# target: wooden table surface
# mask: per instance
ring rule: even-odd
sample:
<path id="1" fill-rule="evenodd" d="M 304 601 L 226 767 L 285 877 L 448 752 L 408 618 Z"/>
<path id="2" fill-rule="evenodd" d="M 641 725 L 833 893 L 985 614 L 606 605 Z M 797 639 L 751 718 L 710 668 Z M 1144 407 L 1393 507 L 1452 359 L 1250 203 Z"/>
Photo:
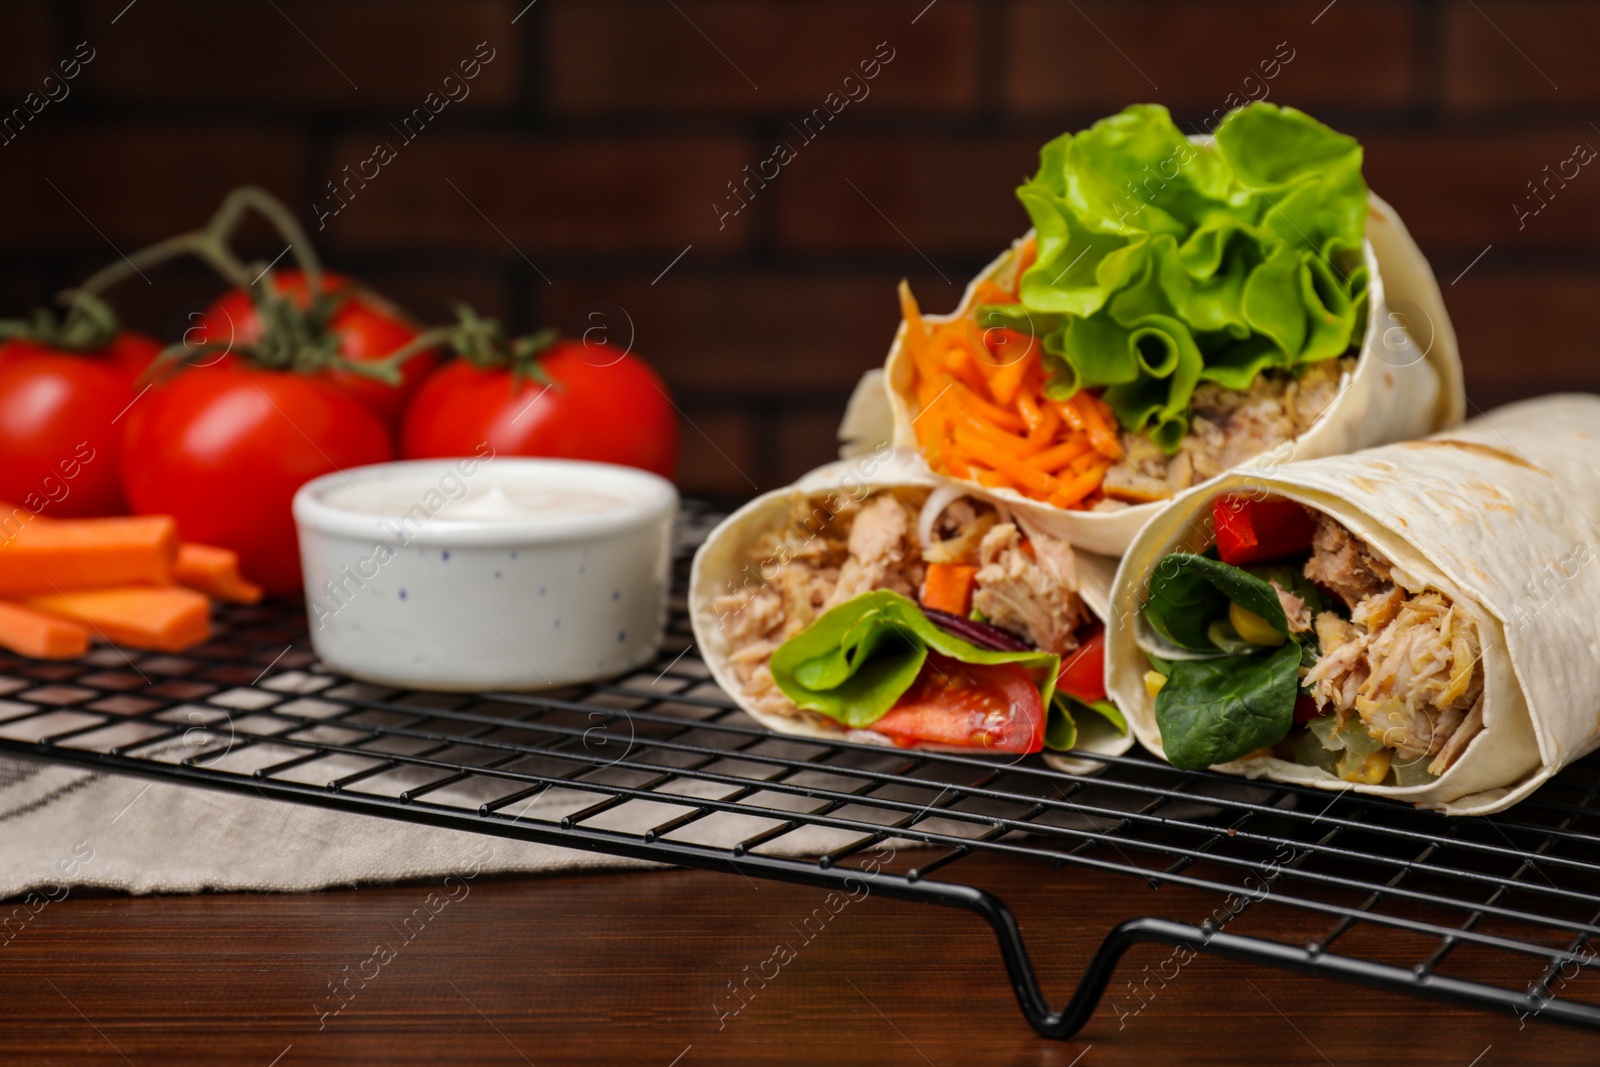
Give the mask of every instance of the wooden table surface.
<path id="1" fill-rule="evenodd" d="M 480 880 L 404 940 L 396 929 L 439 885 L 419 884 L 291 895 L 242 893 L 146 898 L 78 893 L 44 906 L 0 948 L 0 1063 L 102 1065 L 218 1064 L 281 1067 L 315 1064 L 617 1064 L 692 1067 L 708 1064 L 1022 1064 L 1411 1065 L 1593 1064 L 1600 1061 L 1600 1036 L 1201 956 L 1177 970 L 1164 946 L 1131 951 L 1093 1021 L 1073 1042 L 1038 1039 L 1015 1006 L 989 927 L 969 914 L 869 897 L 848 905 L 808 943 L 792 928 L 820 904 L 822 891 L 699 871 L 659 870 Z M 1118 920 L 1142 913 L 1198 922 L 1212 907 L 1202 896 L 1087 871 L 1040 880 L 1037 866 L 996 857 L 981 874 L 1016 908 L 1052 1003 L 1063 1004 L 1092 948 Z M 763 967 L 778 942 L 800 945 L 793 958 L 735 1014 L 728 985 Z M 1139 1002 L 1124 986 L 1147 967 L 1177 974 Z M 330 991 L 352 974 L 345 1000 Z"/>

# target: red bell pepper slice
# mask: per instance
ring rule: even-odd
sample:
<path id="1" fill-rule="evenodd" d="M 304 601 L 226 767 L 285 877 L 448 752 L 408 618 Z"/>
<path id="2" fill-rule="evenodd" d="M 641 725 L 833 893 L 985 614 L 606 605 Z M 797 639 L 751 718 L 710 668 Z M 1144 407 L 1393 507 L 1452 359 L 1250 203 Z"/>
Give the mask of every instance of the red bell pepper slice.
<path id="1" fill-rule="evenodd" d="M 1222 496 L 1213 505 L 1213 521 L 1219 558 L 1225 563 L 1236 566 L 1283 557 L 1310 549 L 1317 522 L 1308 510 L 1292 500 L 1261 500 L 1240 496 Z"/>

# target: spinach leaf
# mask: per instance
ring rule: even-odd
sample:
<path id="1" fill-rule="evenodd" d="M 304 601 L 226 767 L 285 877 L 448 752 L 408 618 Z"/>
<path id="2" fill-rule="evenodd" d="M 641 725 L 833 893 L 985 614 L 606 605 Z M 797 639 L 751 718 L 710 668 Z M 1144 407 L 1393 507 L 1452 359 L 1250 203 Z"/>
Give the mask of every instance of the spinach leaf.
<path id="1" fill-rule="evenodd" d="M 1006 652 L 981 649 L 933 624 L 913 601 L 889 590 L 875 590 L 856 597 L 828 611 L 773 652 L 769 665 L 776 685 L 798 707 L 814 710 L 849 727 L 865 728 L 884 716 L 914 681 L 930 649 L 962 662 L 983 665 L 1018 663 L 1035 675 L 1046 708 L 1050 705 L 1060 658 L 1042 651 Z"/>
<path id="2" fill-rule="evenodd" d="M 1275 590 L 1269 583 L 1241 569 L 1204 556 L 1190 553 L 1172 553 L 1160 560 L 1149 580 L 1145 617 L 1156 631 L 1177 646 L 1195 652 L 1221 652 L 1207 633 L 1212 622 L 1226 615 L 1230 601 L 1257 615 L 1287 636 L 1289 628 Z"/>
<path id="3" fill-rule="evenodd" d="M 1169 678 L 1155 698 L 1155 714 L 1167 759 L 1177 768 L 1190 770 L 1228 762 L 1284 739 L 1293 724 L 1293 709 L 1299 690 L 1300 646 L 1290 641 L 1274 651 L 1210 660 L 1175 661 Z"/>

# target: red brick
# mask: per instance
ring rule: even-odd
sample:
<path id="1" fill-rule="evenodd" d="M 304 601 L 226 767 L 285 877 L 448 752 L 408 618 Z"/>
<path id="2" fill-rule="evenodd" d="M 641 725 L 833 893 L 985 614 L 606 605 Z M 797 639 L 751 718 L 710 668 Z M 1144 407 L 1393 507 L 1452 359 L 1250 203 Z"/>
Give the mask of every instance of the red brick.
<path id="1" fill-rule="evenodd" d="M 438 325 L 456 321 L 456 305 L 465 301 L 481 314 L 507 322 L 511 313 L 509 302 L 510 289 L 501 275 L 488 264 L 472 269 L 445 269 L 341 263 L 337 256 L 330 265 L 354 275 L 401 308 L 422 325 Z"/>
<path id="2" fill-rule="evenodd" d="M 747 413 L 735 410 L 705 411 L 691 409 L 680 420 L 681 448 L 676 481 L 685 492 L 741 498 L 755 495 L 760 487 L 754 481 L 758 466 L 754 419 Z"/>
<path id="3" fill-rule="evenodd" d="M 899 318 L 895 293 L 896 275 L 708 277 L 692 275 L 693 264 L 685 262 L 653 287 L 648 281 L 559 283 L 552 289 L 537 285 L 548 322 L 576 336 L 587 327 L 613 323 L 616 343 L 625 343 L 631 326 L 635 352 L 654 366 L 674 389 L 702 393 L 764 394 L 780 397 L 824 391 L 847 394 L 864 371 L 883 362 Z M 917 278 L 918 291 L 934 292 L 939 285 L 935 276 Z"/>
<path id="4" fill-rule="evenodd" d="M 544 270 L 540 258 L 547 250 L 593 253 L 635 250 L 676 253 L 692 242 L 697 251 L 735 246 L 744 236 L 749 219 L 735 220 L 719 231 L 712 201 L 752 157 L 742 140 L 700 136 L 609 139 L 583 137 L 459 136 L 425 129 L 409 144 L 391 130 L 340 139 L 331 156 L 337 168 L 358 166 L 380 141 L 391 144 L 396 155 L 363 190 L 352 183 L 355 195 L 327 227 L 330 238 L 351 248 L 460 247 L 491 251 L 515 261 L 523 255 Z M 317 188 L 344 172 L 338 170 L 317 181 Z"/>
<path id="5" fill-rule="evenodd" d="M 1591 355 L 1600 349 L 1600 318 L 1594 314 L 1594 294 L 1600 287 L 1600 275 L 1584 272 L 1517 274 L 1498 271 L 1487 257 L 1455 285 L 1444 281 L 1444 293 L 1461 349 L 1469 397 L 1481 410 L 1522 397 L 1563 390 L 1600 392 L 1600 365 Z"/>
<path id="6" fill-rule="evenodd" d="M 866 86 L 868 95 L 848 105 L 850 112 L 860 108 L 948 112 L 970 109 L 978 93 L 980 40 L 977 8 L 968 0 L 945 0 L 913 26 L 905 3 L 880 0 L 834 0 L 798 5 L 759 0 L 685 0 L 673 6 L 653 0 L 588 0 L 581 4 L 554 4 L 547 15 L 544 55 L 551 103 L 559 111 L 581 114 L 627 111 L 762 114 L 810 111 L 831 91 L 845 95 L 841 84 L 886 41 L 890 61 Z"/>
<path id="7" fill-rule="evenodd" d="M 1093 109 L 1111 113 L 1132 102 L 1152 101 L 1201 115 L 1226 107 L 1229 94 L 1261 96 L 1258 80 L 1282 41 L 1292 51 L 1292 59 L 1266 84 L 1267 98 L 1304 107 L 1404 106 L 1418 89 L 1415 59 L 1419 29 L 1412 6 L 1368 0 L 1343 0 L 1312 23 L 1322 3 L 1217 2 L 1200 4 L 1090 0 L 1068 5 L 1042 0 L 1024 0 L 1013 8 L 1007 27 L 1006 100 L 1009 107 L 1022 112 Z"/>
<path id="8" fill-rule="evenodd" d="M 782 415 L 777 422 L 771 469 L 778 484 L 787 484 L 813 468 L 838 458 L 837 430 L 843 411 L 842 402 L 838 411 L 822 409 L 791 412 Z"/>
<path id="9" fill-rule="evenodd" d="M 1600 36 L 1600 12 L 1592 4 L 1573 2 L 1497 2 L 1490 0 L 1467 3 L 1458 0 L 1447 7 L 1444 20 L 1445 57 L 1444 94 L 1448 105 L 1468 112 L 1523 106 L 1552 107 L 1592 103 L 1600 98 L 1600 66 L 1594 62 L 1594 43 Z"/>
<path id="10" fill-rule="evenodd" d="M 264 186 L 297 207 L 303 159 L 299 138 L 279 128 L 253 129 L 239 124 L 75 126 L 68 128 L 50 123 L 48 110 L 3 149 L 5 164 L 0 170 L 0 204 L 5 204 L 0 240 L 11 245 L 90 248 L 113 256 L 108 239 L 126 253 L 139 244 L 202 225 L 230 189 L 247 183 Z"/>
<path id="11" fill-rule="evenodd" d="M 304 0 L 279 0 L 272 4 L 219 4 L 198 0 L 143 4 L 126 13 L 101 43 L 100 55 L 88 72 L 93 92 L 122 101 L 191 102 L 195 100 L 262 103 L 273 106 L 329 106 L 369 112 L 376 106 L 417 105 L 429 91 L 441 92 L 446 75 L 460 75 L 459 61 L 472 59 L 477 43 L 486 41 L 497 53 L 469 85 L 460 107 L 474 108 L 508 104 L 516 89 L 517 32 L 509 23 L 515 11 L 508 0 L 458 0 L 447 5 L 416 0 L 354 0 L 333 4 Z M 86 19 L 90 26 L 107 26 L 127 0 L 93 0 Z"/>
<path id="12" fill-rule="evenodd" d="M 1543 249 L 1589 246 L 1600 240 L 1600 158 L 1582 167 L 1564 189 L 1556 181 L 1550 182 L 1555 194 L 1540 214 L 1520 220 L 1514 203 L 1530 211 L 1539 207 L 1526 183 L 1543 178 L 1546 164 L 1554 174 L 1580 140 L 1600 147 L 1600 135 L 1575 121 L 1569 129 L 1546 126 L 1538 131 L 1467 137 L 1436 133 L 1364 137 L 1367 179 L 1371 188 L 1395 206 L 1421 245 L 1428 249 L 1480 250 L 1489 243 Z"/>
<path id="13" fill-rule="evenodd" d="M 1036 138 L 939 136 L 833 137 L 825 130 L 810 143 L 791 136 L 797 155 L 761 195 L 778 194 L 780 240 L 792 249 L 889 252 L 917 257 L 955 253 L 984 256 L 996 253 L 1028 228 L 1029 220 L 1014 195 L 1015 188 L 1038 167 Z M 958 286 L 964 282 L 942 264 L 938 268 Z"/>
<path id="14" fill-rule="evenodd" d="M 0 10 L 0 91 L 8 95 L 3 103 L 6 110 L 20 102 L 20 95 L 32 90 L 40 90 L 43 78 L 53 70 L 56 57 L 51 56 L 47 8 L 43 2 L 6 3 Z M 15 94 L 19 99 L 8 99 Z"/>

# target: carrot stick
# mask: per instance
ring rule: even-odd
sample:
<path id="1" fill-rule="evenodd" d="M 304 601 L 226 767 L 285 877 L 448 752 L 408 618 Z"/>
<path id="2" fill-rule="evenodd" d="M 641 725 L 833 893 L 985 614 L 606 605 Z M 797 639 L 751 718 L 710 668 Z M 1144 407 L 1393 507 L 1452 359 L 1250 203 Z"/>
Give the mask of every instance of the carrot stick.
<path id="1" fill-rule="evenodd" d="M 930 563 L 927 568 L 922 591 L 922 606 L 965 617 L 970 611 L 977 567 L 968 565 Z"/>
<path id="2" fill-rule="evenodd" d="M 159 651 L 181 652 L 209 638 L 209 602 L 203 594 L 190 589 L 169 587 L 130 587 L 81 590 L 28 598 L 22 602 L 26 607 L 85 625 L 98 636 L 110 642 Z"/>
<path id="3" fill-rule="evenodd" d="M 173 570 L 173 578 L 177 582 L 214 598 L 244 604 L 254 604 L 260 601 L 263 594 L 262 588 L 247 580 L 241 573 L 237 554 L 229 549 L 194 543 L 186 542 L 181 544 Z"/>
<path id="4" fill-rule="evenodd" d="M 67 659 L 81 656 L 87 651 L 89 632 L 83 625 L 15 604 L 0 602 L 0 646 L 29 657 L 41 659 Z"/>
<path id="5" fill-rule="evenodd" d="M 1037 243 L 1035 239 L 1029 239 L 1023 246 L 1018 255 L 1018 268 L 1017 273 L 1019 281 L 1019 289 L 1021 275 L 1033 265 L 1037 257 Z"/>
<path id="6" fill-rule="evenodd" d="M 0 596 L 15 596 L 143 583 L 163 584 L 169 581 L 179 542 L 176 522 L 170 516 L 135 516 L 129 517 L 54 520 L 30 523 L 0 545 Z"/>

